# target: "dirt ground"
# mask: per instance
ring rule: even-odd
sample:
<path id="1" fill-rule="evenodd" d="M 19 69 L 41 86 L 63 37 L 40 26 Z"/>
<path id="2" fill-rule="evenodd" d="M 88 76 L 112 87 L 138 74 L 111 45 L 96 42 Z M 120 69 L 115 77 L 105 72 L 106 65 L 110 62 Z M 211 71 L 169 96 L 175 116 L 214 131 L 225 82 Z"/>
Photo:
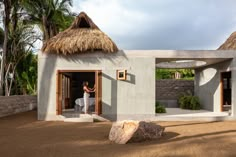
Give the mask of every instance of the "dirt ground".
<path id="1" fill-rule="evenodd" d="M 111 126 L 111 122 L 89 123 L 72 123 L 36 121 L 36 111 L 32 111 L 3 118 L 0 118 L 0 156 L 3 157 L 88 157 L 92 156 L 101 157 L 172 157 L 205 157 L 236 157 L 236 121 L 216 122 L 157 122 L 157 123 L 166 127 L 165 134 L 162 139 L 140 143 L 132 143 L 124 145 L 109 143 L 108 136 Z"/>

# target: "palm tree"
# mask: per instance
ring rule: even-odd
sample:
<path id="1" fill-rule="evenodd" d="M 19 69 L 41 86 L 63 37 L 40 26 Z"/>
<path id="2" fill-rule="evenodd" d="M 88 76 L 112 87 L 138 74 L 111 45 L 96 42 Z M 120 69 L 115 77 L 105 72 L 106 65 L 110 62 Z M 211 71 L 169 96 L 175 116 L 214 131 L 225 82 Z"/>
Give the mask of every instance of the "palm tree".
<path id="1" fill-rule="evenodd" d="M 9 81 L 8 77 L 10 73 L 15 73 L 16 67 L 20 60 L 25 59 L 25 55 L 31 50 L 25 48 L 32 48 L 32 45 L 35 40 L 35 35 L 32 28 L 27 24 L 34 24 L 38 25 L 41 29 L 43 33 L 43 41 L 45 41 L 57 34 L 60 31 L 65 29 L 70 25 L 74 18 L 70 11 L 70 7 L 72 4 L 72 0 L 0 0 L 0 5 L 4 5 L 4 14 L 3 18 L 4 30 L 3 50 L 1 58 L 0 75 L 0 95 L 3 95 L 3 87 L 5 87 L 5 94 L 10 95 L 11 90 L 11 86 L 13 82 L 13 78 Z M 0 38 L 2 37 L 0 31 Z"/>
<path id="2" fill-rule="evenodd" d="M 0 28 L 0 49 L 2 47 L 4 40 L 4 32 L 2 28 Z"/>
<path id="3" fill-rule="evenodd" d="M 16 71 L 16 81 L 19 88 L 15 88 L 15 93 L 22 94 L 33 94 L 35 95 L 37 91 L 37 55 L 36 55 L 31 52 L 28 53 L 28 54 L 24 56 L 24 59 L 23 59 L 18 63 Z"/>
<path id="4" fill-rule="evenodd" d="M 37 24 L 42 31 L 43 33 L 43 41 L 45 41 L 59 33 L 59 31 L 64 29 L 69 26 L 73 19 L 72 13 L 70 11 L 70 6 L 72 6 L 72 0 L 22 0 L 23 5 L 28 15 L 27 20 L 34 24 Z"/>
<path id="5" fill-rule="evenodd" d="M 0 0 L 1 5 L 4 5 L 4 9 L 3 13 L 4 13 L 3 19 L 4 31 L 4 35 L 3 50 L 1 58 L 0 75 L 0 95 L 3 95 L 3 90 L 4 82 L 5 72 L 4 68 L 6 60 L 7 53 L 8 41 L 9 28 L 10 20 L 11 4 L 12 1 L 10 0 Z"/>
<path id="6" fill-rule="evenodd" d="M 23 25 L 22 18 L 23 17 L 22 10 L 22 4 L 21 6 L 19 0 L 0 0 L 0 5 L 4 5 L 4 14 L 3 18 L 4 30 L 4 35 L 3 50 L 1 58 L 0 77 L 0 95 L 3 95 L 3 88 L 5 88 L 5 95 L 9 95 L 10 93 L 11 86 L 13 79 L 11 78 L 10 82 L 10 86 L 8 86 L 9 82 L 8 75 L 13 72 L 14 75 L 17 63 L 23 58 L 22 56 L 27 52 L 26 47 L 31 48 L 34 41 L 35 33 L 31 30 L 33 29 L 28 27 L 31 27 L 24 24 Z"/>
<path id="7" fill-rule="evenodd" d="M 31 50 L 33 46 L 34 42 L 36 42 L 39 38 L 34 30 L 34 27 L 30 25 L 26 25 L 22 23 L 22 21 L 18 22 L 17 21 L 17 26 L 13 32 L 11 28 L 11 30 L 9 34 L 9 44 L 8 48 L 12 54 L 7 56 L 6 68 L 5 77 L 5 95 L 9 96 L 11 93 L 13 83 L 15 84 L 13 85 L 18 85 L 16 82 L 15 78 L 16 78 L 17 73 L 19 67 L 18 66 L 20 62 L 25 62 L 30 63 L 30 61 L 25 57 L 32 53 Z M 20 82 L 18 81 L 18 83 L 22 83 Z M 21 86 L 21 84 L 19 84 L 19 86 Z M 26 81 L 28 80 L 23 80 Z"/>

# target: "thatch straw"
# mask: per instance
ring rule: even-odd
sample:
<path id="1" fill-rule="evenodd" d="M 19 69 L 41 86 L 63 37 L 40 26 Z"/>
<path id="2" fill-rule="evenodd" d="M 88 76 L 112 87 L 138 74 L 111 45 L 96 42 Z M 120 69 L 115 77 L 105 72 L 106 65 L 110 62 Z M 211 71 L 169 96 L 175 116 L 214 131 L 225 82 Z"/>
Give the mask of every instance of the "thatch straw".
<path id="1" fill-rule="evenodd" d="M 87 15 L 83 12 L 81 12 L 77 17 L 73 23 L 69 28 L 48 40 L 48 41 L 43 44 L 42 51 L 45 53 L 51 53 L 62 54 L 66 55 L 69 54 L 73 54 L 87 52 L 99 51 L 106 52 L 115 52 L 119 51 L 115 43 L 104 33 L 99 29 Z"/>
<path id="2" fill-rule="evenodd" d="M 232 33 L 228 39 L 217 49 L 219 50 L 236 50 L 236 32 L 235 32 L 233 33 Z"/>

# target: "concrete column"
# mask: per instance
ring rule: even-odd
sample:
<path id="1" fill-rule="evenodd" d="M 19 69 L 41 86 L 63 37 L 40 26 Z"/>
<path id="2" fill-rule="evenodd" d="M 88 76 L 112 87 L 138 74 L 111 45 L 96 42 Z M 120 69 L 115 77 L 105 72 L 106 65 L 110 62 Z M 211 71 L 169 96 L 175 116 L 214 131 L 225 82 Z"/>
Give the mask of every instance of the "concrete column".
<path id="1" fill-rule="evenodd" d="M 232 88 L 232 95 L 231 97 L 232 101 L 231 105 L 232 115 L 234 117 L 236 117 L 236 58 L 234 59 L 233 60 L 231 66 L 231 72 Z"/>

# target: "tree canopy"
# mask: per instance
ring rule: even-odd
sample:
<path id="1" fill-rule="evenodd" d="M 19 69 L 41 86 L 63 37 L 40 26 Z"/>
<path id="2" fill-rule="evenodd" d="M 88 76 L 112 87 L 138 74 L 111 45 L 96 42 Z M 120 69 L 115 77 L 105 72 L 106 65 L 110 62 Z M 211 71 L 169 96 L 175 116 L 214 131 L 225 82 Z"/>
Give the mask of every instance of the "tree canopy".
<path id="1" fill-rule="evenodd" d="M 0 74 L 0 94 L 6 93 L 4 95 L 19 94 L 36 94 L 37 84 L 37 56 L 33 52 L 34 43 L 38 40 L 43 39 L 41 40 L 45 41 L 62 31 L 69 27 L 74 19 L 74 14 L 69 10 L 72 5 L 72 0 L 0 0 L 0 6 L 2 6 L 3 12 L 0 17 L 2 18 L 4 29 L 0 29 L 0 47 L 2 44 L 3 50 L 1 59 Z M 35 30 L 35 24 L 39 27 L 42 33 L 42 38 L 37 34 Z"/>

